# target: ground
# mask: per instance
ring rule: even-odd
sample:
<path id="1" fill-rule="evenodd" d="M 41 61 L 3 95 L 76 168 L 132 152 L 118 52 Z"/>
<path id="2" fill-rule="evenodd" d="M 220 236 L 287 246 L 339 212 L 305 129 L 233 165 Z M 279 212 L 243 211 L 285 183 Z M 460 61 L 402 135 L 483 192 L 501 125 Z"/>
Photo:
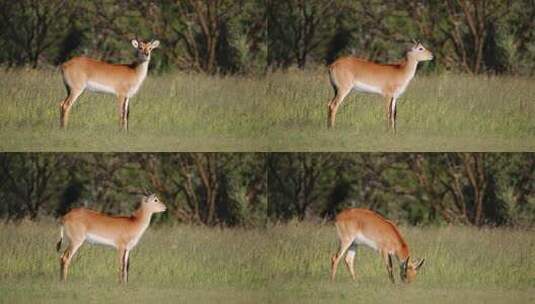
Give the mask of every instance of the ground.
<path id="1" fill-rule="evenodd" d="M 313 71 L 276 73 L 255 77 L 212 77 L 193 74 L 173 73 L 162 75 L 150 74 L 138 93 L 131 101 L 130 132 L 120 132 L 115 96 L 85 92 L 71 110 L 70 126 L 65 130 L 59 129 L 59 104 L 66 94 L 58 71 L 0 70 L 0 151 L 226 151 L 384 151 L 535 151 L 535 82 L 534 78 L 472 76 L 452 74 L 445 74 L 438 76 L 418 74 L 398 102 L 398 131 L 395 136 L 387 130 L 383 98 L 376 95 L 352 93 L 339 108 L 335 129 L 327 129 L 327 104 L 333 94 L 325 69 L 318 69 Z"/>
<path id="2" fill-rule="evenodd" d="M 59 267 L 55 244 L 59 236 L 59 227 L 52 221 L 41 223 L 8 224 L 0 226 L 0 303 L 49 303 L 56 302 L 99 303 L 106 302 L 121 303 L 158 302 L 247 303 L 340 303 L 350 301 L 376 303 L 533 303 L 535 299 L 535 235 L 532 230 L 506 229 L 479 229 L 463 227 L 449 227 L 401 228 L 415 257 L 426 257 L 426 262 L 414 283 L 408 285 L 400 283 L 397 271 L 396 284 L 392 286 L 380 257 L 370 249 L 359 247 L 356 258 L 357 281 L 353 282 L 341 263 L 335 283 L 329 279 L 330 256 L 338 249 L 333 225 L 294 223 L 251 229 L 213 229 L 180 225 L 169 226 L 163 225 L 150 227 L 131 255 L 130 281 L 127 287 L 118 285 L 118 259 L 114 250 L 106 247 L 85 244 L 74 259 L 68 282 L 59 283 Z"/>

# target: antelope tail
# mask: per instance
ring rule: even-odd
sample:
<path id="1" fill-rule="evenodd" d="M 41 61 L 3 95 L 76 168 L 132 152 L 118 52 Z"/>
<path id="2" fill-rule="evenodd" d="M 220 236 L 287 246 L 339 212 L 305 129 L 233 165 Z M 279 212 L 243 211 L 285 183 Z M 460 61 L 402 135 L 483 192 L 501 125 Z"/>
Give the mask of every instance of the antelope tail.
<path id="1" fill-rule="evenodd" d="M 56 249 L 58 253 L 60 251 L 63 239 L 63 226 L 61 226 L 60 231 L 60 238 L 56 245 Z"/>
<path id="2" fill-rule="evenodd" d="M 333 67 L 333 65 L 331 65 L 328 70 L 329 74 L 329 80 L 335 92 L 335 96 L 338 92 L 338 84 L 334 76 Z"/>

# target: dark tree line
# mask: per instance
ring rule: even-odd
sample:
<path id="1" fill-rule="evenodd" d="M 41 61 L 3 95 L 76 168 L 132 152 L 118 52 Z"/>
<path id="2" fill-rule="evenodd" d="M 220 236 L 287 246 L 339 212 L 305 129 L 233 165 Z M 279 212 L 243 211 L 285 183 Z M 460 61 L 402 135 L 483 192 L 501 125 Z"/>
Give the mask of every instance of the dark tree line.
<path id="1" fill-rule="evenodd" d="M 269 219 L 277 221 L 312 219 L 329 220 L 343 208 L 352 207 L 371 208 L 397 220 L 413 224 L 448 223 L 480 226 L 487 225 L 523 224 L 528 225 L 535 223 L 535 156 L 530 154 L 470 153 L 443 153 L 439 154 L 409 153 L 371 154 L 367 153 L 284 153 L 268 155 Z"/>
<path id="2" fill-rule="evenodd" d="M 286 68 L 296 65 L 302 69 L 308 64 L 328 64 L 341 55 L 353 54 L 373 60 L 389 61 L 398 60 L 412 39 L 422 40 L 437 56 L 430 66 L 436 70 L 451 70 L 474 74 L 486 72 L 495 73 L 515 73 L 534 74 L 533 55 L 535 28 L 535 0 L 513 1 L 491 0 L 470 1 L 460 0 L 433 1 L 427 0 L 382 0 L 362 1 L 340 0 L 331 1 L 313 0 L 296 0 L 282 1 L 270 0 L 268 7 L 268 49 L 268 66 L 275 68 Z"/>
<path id="3" fill-rule="evenodd" d="M 480 226 L 487 225 L 535 225 L 535 154 L 477 153 L 227 153 L 122 153 L 118 154 L 98 153 L 1 153 L 0 158 L 0 217 L 6 221 L 16 221 L 26 218 L 34 220 L 50 216 L 58 217 L 74 207 L 85 206 L 104 212 L 126 214 L 134 209 L 141 196 L 147 191 L 157 193 L 169 208 L 159 220 L 211 226 L 251 226 L 262 225 L 268 221 L 308 220 L 323 221 L 331 220 L 337 212 L 347 207 L 361 207 L 376 210 L 393 219 L 411 224 L 425 224 L 446 223 Z"/>
<path id="4" fill-rule="evenodd" d="M 0 216 L 9 221 L 16 221 L 25 218 L 36 220 L 43 216 L 60 216 L 73 207 L 85 206 L 109 213 L 127 213 L 133 211 L 143 194 L 147 191 L 157 193 L 169 208 L 162 220 L 168 220 L 212 226 L 217 225 L 240 225 L 245 226 L 262 224 L 265 219 L 267 205 L 265 165 L 263 154 L 193 153 L 139 154 L 135 153 L 121 154 L 55 154 L 39 153 L 35 154 L 15 153 L 0 154 Z"/>
<path id="5" fill-rule="evenodd" d="M 3 29 L 0 33 L 0 45 L 4 51 L 0 57 L 0 62 L 8 66 L 28 65 L 35 67 L 61 63 L 73 56 L 83 54 L 115 62 L 123 62 L 132 59 L 130 40 L 136 38 L 147 39 L 159 39 L 163 44 L 156 57 L 154 55 L 153 64 L 159 70 L 178 69 L 198 71 L 210 74 L 221 73 L 253 73 L 265 68 L 266 49 L 265 44 L 266 35 L 265 30 L 266 17 L 263 0 L 154 0 L 150 1 L 134 0 L 105 0 L 85 1 L 63 0 L 22 0 L 18 1 L 0 0 L 0 25 Z"/>
<path id="6" fill-rule="evenodd" d="M 17 66 L 44 67 L 58 64 L 73 56 L 83 54 L 115 62 L 124 62 L 133 58 L 129 40 L 137 37 L 145 39 L 160 39 L 162 46 L 152 60 L 154 68 L 161 71 L 177 69 L 215 74 L 258 74 L 269 70 L 323 66 L 343 55 L 352 54 L 373 60 L 388 61 L 398 60 L 413 38 L 421 40 L 436 54 L 436 59 L 427 66 L 436 71 L 451 70 L 474 74 L 483 73 L 503 73 L 532 75 L 535 69 L 535 0 L 481 0 L 477 1 L 457 0 L 380 0 L 364 1 L 342 0 L 153 0 L 105 0 L 85 1 L 63 0 L 0 0 L 0 45 L 3 51 L 0 55 L 0 63 L 7 67 Z"/>

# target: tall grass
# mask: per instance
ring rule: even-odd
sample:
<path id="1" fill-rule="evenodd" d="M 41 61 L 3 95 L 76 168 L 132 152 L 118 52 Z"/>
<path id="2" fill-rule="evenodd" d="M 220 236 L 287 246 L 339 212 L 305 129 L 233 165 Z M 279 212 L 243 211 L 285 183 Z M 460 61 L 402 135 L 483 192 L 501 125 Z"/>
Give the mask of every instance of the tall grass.
<path id="1" fill-rule="evenodd" d="M 136 96 L 131 99 L 130 108 L 129 133 L 120 132 L 116 99 L 113 95 L 85 92 L 72 107 L 68 130 L 59 130 L 59 104 L 66 96 L 62 81 L 58 73 L 47 71 L 1 71 L 0 77 L 0 149 L 22 151 L 203 151 L 222 151 L 267 150 L 266 143 L 258 140 L 266 133 L 265 126 L 257 123 L 258 117 L 256 110 L 259 104 L 266 104 L 263 82 L 252 79 L 242 78 L 209 77 L 191 74 L 177 74 L 161 76 L 149 76 Z"/>
<path id="2" fill-rule="evenodd" d="M 460 227 L 438 228 L 402 228 L 402 232 L 406 237 L 414 257 L 426 257 L 426 262 L 415 282 L 410 285 L 399 284 L 391 285 L 384 265 L 381 258 L 369 248 L 361 247 L 357 250 L 355 265 L 358 281 L 353 283 L 344 264 L 340 263 L 336 282 L 329 282 L 330 258 L 338 248 L 338 244 L 333 227 L 301 224 L 271 228 L 269 233 L 273 244 L 266 256 L 266 268 L 271 278 L 268 289 L 273 292 L 274 302 L 316 302 L 411 303 L 525 303 L 535 300 L 535 238 L 532 231 L 524 231 L 501 229 L 478 230 Z M 396 281 L 399 281 L 399 272 L 396 264 Z"/>
<path id="3" fill-rule="evenodd" d="M 119 261 L 116 251 L 107 247 L 84 244 L 74 258 L 69 271 L 68 283 L 64 284 L 59 282 L 59 256 L 54 247 L 59 237 L 59 226 L 50 224 L 25 223 L 17 226 L 10 225 L 0 226 L 0 303 L 53 302 L 110 302 L 115 303 L 150 302 L 154 303 L 187 301 L 188 302 L 238 302 L 249 303 L 254 294 L 265 282 L 265 276 L 257 268 L 258 259 L 267 244 L 257 243 L 263 237 L 260 231 L 226 230 L 195 228 L 186 226 L 166 227 L 150 227 L 137 246 L 131 253 L 129 282 L 126 287 L 118 285 Z"/>
<path id="4" fill-rule="evenodd" d="M 383 98 L 379 96 L 354 93 L 348 96 L 339 110 L 336 129 L 326 129 L 327 102 L 333 95 L 325 70 L 301 72 L 274 73 L 262 78 L 228 77 L 212 77 L 190 74 L 149 75 L 139 93 L 131 100 L 130 132 L 126 134 L 119 131 L 115 96 L 85 92 L 72 109 L 70 124 L 68 130 L 59 130 L 59 103 L 66 95 L 58 72 L 25 70 L 11 71 L 1 70 L 0 77 L 0 150 L 9 151 L 265 151 L 500 151 L 535 150 L 535 80 L 530 78 L 472 76 L 449 74 L 438 76 L 417 76 L 399 100 L 398 121 L 399 132 L 395 137 L 386 130 Z"/>
<path id="5" fill-rule="evenodd" d="M 416 76 L 398 102 L 398 132 L 394 137 L 386 128 L 385 100 L 381 96 L 352 92 L 344 101 L 338 111 L 336 126 L 333 130 L 327 130 L 327 104 L 334 95 L 324 71 L 302 72 L 275 74 L 268 76 L 269 89 L 268 94 L 274 97 L 266 114 L 275 127 L 269 133 L 272 144 L 271 150 L 310 151 L 486 151 L 509 151 L 534 150 L 535 143 L 535 80 L 526 78 L 473 76 L 450 74 L 438 76 Z"/>
<path id="6" fill-rule="evenodd" d="M 366 248 L 358 248 L 355 264 L 358 280 L 354 283 L 341 263 L 336 282 L 329 280 L 330 256 L 336 251 L 338 246 L 332 225 L 290 224 L 254 230 L 222 230 L 183 226 L 151 227 L 131 255 L 130 281 L 127 287 L 118 286 L 118 260 L 114 251 L 104 247 L 83 245 L 73 261 L 69 281 L 65 284 L 58 282 L 59 272 L 58 258 L 54 246 L 58 236 L 58 226 L 47 223 L 25 223 L 17 226 L 9 225 L 0 226 L 0 302 L 10 303 L 27 302 L 110 302 L 117 303 L 140 302 L 157 302 L 280 303 L 312 303 L 357 301 L 369 303 L 452 303 L 532 303 L 535 299 L 535 239 L 533 231 L 498 229 L 477 229 L 459 227 L 437 228 L 402 228 L 414 256 L 426 257 L 426 262 L 416 281 L 409 285 L 390 283 L 385 268 L 377 254 Z"/>

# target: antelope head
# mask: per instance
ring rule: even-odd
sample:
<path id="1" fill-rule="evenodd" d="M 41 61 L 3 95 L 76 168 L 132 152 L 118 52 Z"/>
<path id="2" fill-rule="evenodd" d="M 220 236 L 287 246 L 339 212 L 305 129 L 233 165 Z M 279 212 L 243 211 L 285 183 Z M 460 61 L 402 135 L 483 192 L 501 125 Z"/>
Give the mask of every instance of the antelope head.
<path id="1" fill-rule="evenodd" d="M 408 283 L 409 283 L 415 280 L 418 271 L 424 263 L 425 259 L 420 259 L 416 262 L 411 261 L 410 257 L 408 257 L 403 261 L 401 262 L 400 267 L 400 275 L 403 282 Z"/>
<path id="2" fill-rule="evenodd" d="M 407 53 L 407 57 L 412 58 L 419 62 L 422 61 L 428 61 L 433 59 L 433 53 L 424 47 L 422 43 L 418 41 L 413 40 L 413 44 L 412 46 Z"/>
<path id="3" fill-rule="evenodd" d="M 143 42 L 142 40 L 134 39 L 131 42 L 133 47 L 137 49 L 137 56 L 139 60 L 143 62 L 149 60 L 152 50 L 156 48 L 160 45 L 160 42 L 157 40 L 149 42 Z"/>
<path id="4" fill-rule="evenodd" d="M 142 202 L 142 208 L 144 208 L 150 212 L 151 213 L 160 213 L 166 211 L 166 206 L 160 201 L 156 195 L 157 194 L 151 194 L 143 197 Z"/>

